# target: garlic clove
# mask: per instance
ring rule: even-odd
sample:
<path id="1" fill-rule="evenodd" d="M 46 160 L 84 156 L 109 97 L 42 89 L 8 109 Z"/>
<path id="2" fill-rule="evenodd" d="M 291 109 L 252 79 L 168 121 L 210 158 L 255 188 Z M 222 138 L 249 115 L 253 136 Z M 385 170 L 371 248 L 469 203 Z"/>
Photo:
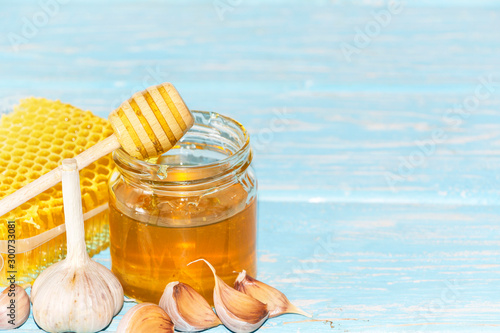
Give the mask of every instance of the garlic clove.
<path id="1" fill-rule="evenodd" d="M 159 303 L 160 307 L 164 309 L 170 317 L 174 324 L 177 331 L 194 332 L 205 330 L 220 325 L 221 322 L 205 299 L 189 285 L 178 282 L 172 282 L 167 285 Z"/>
<path id="2" fill-rule="evenodd" d="M 149 303 L 141 303 L 130 309 L 121 320 L 117 329 L 117 333 L 174 333 L 174 326 L 167 313 L 162 308 L 155 304 Z"/>
<path id="3" fill-rule="evenodd" d="M 217 276 L 214 268 L 206 259 L 200 259 L 192 262 L 204 261 L 209 266 L 213 273 L 215 281 L 214 294 L 214 303 L 217 314 L 222 323 L 229 329 L 236 333 L 243 333 L 252 332 L 258 329 L 269 317 L 269 312 L 265 304 L 254 298 L 240 292 L 232 288 L 224 282 L 221 278 Z"/>
<path id="4" fill-rule="evenodd" d="M 0 295 L 0 330 L 6 330 L 18 328 L 25 323 L 29 316 L 30 312 L 30 300 L 28 295 L 23 288 L 16 284 L 10 284 Z"/>
<path id="5" fill-rule="evenodd" d="M 303 315 L 307 317 L 312 317 L 311 315 L 300 309 L 291 303 L 285 295 L 277 289 L 251 277 L 243 270 L 238 276 L 235 282 L 235 289 L 256 299 L 266 304 L 270 312 L 270 319 L 286 313 Z"/>

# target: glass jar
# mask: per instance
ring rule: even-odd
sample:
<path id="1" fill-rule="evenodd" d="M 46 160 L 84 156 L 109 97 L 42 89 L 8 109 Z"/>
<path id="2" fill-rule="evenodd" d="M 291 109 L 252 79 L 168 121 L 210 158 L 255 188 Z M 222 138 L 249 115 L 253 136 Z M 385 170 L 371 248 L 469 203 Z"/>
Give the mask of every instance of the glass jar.
<path id="1" fill-rule="evenodd" d="M 216 269 L 219 276 L 229 284 L 233 285 L 237 272 L 245 269 L 251 276 L 256 274 L 257 182 L 251 165 L 252 155 L 248 133 L 242 125 L 233 119 L 214 113 L 199 111 L 192 111 L 196 123 L 172 150 L 159 157 L 145 161 L 133 158 L 120 149 L 113 154 L 116 168 L 109 181 L 110 201 L 110 243 L 112 270 L 122 284 L 126 295 L 137 300 L 158 303 L 166 285 L 170 282 L 177 281 L 189 284 L 211 302 L 214 283 L 212 273 L 202 261 L 188 266 L 191 261 L 202 258 L 209 261 Z"/>

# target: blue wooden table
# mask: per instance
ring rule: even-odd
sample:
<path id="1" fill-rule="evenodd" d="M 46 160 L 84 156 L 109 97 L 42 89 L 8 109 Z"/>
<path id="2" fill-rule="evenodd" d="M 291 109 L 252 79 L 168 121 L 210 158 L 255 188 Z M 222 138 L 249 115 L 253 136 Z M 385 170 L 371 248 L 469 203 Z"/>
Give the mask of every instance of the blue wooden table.
<path id="1" fill-rule="evenodd" d="M 134 92 L 164 81 L 174 82 L 191 108 L 215 111 L 238 119 L 251 131 L 255 153 L 255 166 L 260 182 L 259 243 L 259 278 L 283 290 L 297 305 L 314 314 L 313 320 L 291 314 L 267 321 L 263 332 L 317 332 L 498 331 L 500 327 L 500 2 L 492 0 L 388 1 L 384 0 L 250 1 L 245 0 L 147 1 L 48 0 L 36 1 L 2 0 L 0 7 L 0 106 L 9 105 L 20 97 L 35 95 L 64 101 L 104 116 Z M 114 332 L 121 317 L 134 303 L 128 303 L 106 331 Z M 37 332 L 37 327 L 31 318 L 18 332 Z M 100 262 L 110 266 L 108 250 L 97 257 Z M 226 332 L 222 326 L 209 332 Z"/>

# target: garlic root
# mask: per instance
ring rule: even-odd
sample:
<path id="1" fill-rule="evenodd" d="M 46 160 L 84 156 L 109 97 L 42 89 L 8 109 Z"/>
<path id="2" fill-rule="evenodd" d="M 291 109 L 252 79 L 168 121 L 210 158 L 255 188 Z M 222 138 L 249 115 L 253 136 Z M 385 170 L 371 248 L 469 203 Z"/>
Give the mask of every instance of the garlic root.
<path id="1" fill-rule="evenodd" d="M 160 307 L 164 309 L 170 317 L 174 324 L 176 330 L 187 332 L 195 332 L 205 330 L 220 325 L 221 322 L 205 299 L 189 285 L 178 282 L 172 282 L 167 285 L 159 303 Z"/>
<path id="2" fill-rule="evenodd" d="M 285 295 L 277 289 L 251 277 L 243 270 L 238 276 L 235 282 L 235 289 L 260 301 L 266 304 L 270 312 L 270 318 L 276 317 L 286 313 L 293 314 L 299 314 L 308 317 L 312 317 L 311 315 L 300 309 L 291 303 Z"/>
<path id="3" fill-rule="evenodd" d="M 236 290 L 227 285 L 221 278 L 216 275 L 215 269 L 206 259 L 200 259 L 190 263 L 189 265 L 196 262 L 201 261 L 205 262 L 211 269 L 215 279 L 214 296 L 214 303 L 217 314 L 222 323 L 229 329 L 236 333 L 246 333 L 255 331 L 269 318 L 269 312 L 266 305 L 260 301 Z"/>
<path id="4" fill-rule="evenodd" d="M 142 303 L 137 305 L 136 305 L 129 310 L 121 320 L 117 329 L 117 333 L 174 333 L 174 325 L 166 312 L 158 305 L 150 303 Z"/>
<path id="5" fill-rule="evenodd" d="M 17 328 L 24 324 L 29 317 L 30 309 L 30 300 L 28 295 L 23 288 L 16 284 L 12 284 L 4 290 L 0 295 L 0 330 L 8 330 Z"/>

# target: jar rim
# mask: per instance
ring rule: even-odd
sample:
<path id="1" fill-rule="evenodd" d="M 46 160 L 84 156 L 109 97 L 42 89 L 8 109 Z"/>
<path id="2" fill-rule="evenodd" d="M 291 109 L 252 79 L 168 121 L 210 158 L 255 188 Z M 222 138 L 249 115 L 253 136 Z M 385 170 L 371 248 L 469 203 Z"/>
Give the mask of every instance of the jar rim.
<path id="1" fill-rule="evenodd" d="M 250 135 L 244 126 L 239 122 L 230 117 L 208 111 L 190 110 L 195 120 L 193 128 L 188 131 L 170 151 L 176 149 L 196 127 L 201 127 L 207 130 L 213 130 L 209 133 L 213 139 L 218 134 L 222 140 L 221 129 L 221 124 L 229 130 L 233 130 L 232 137 L 232 143 L 237 144 L 237 149 L 226 156 L 213 162 L 191 165 L 168 165 L 155 163 L 158 159 L 142 160 L 138 159 L 129 155 L 121 147 L 112 153 L 116 165 L 122 174 L 132 174 L 132 176 L 139 179 L 161 183 L 162 186 L 169 185 L 187 185 L 197 183 L 203 183 L 223 177 L 228 174 L 241 168 L 245 169 L 251 162 L 252 158 L 252 154 L 250 146 Z M 217 128 L 214 126 L 217 122 Z"/>

